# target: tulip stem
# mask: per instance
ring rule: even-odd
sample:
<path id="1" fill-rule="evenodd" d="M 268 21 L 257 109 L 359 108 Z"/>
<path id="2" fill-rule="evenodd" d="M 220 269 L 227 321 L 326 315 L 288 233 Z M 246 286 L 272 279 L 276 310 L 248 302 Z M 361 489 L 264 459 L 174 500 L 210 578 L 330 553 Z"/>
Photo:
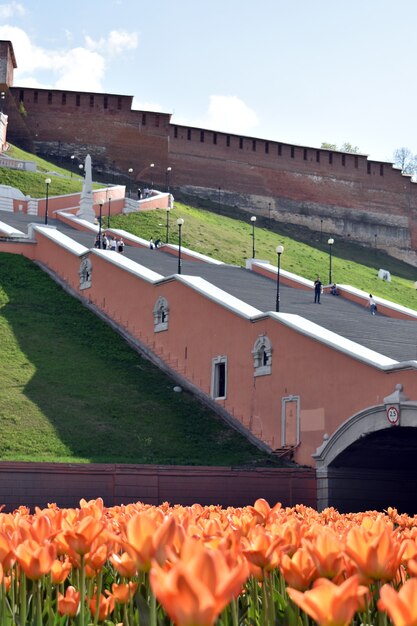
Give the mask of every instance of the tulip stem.
<path id="1" fill-rule="evenodd" d="M 84 555 L 80 555 L 80 605 L 79 622 L 80 626 L 85 626 L 85 578 L 84 559 Z"/>
<path id="2" fill-rule="evenodd" d="M 150 590 L 150 623 L 149 621 L 150 626 L 157 626 L 156 609 L 156 597 L 151 589 Z"/>
<path id="3" fill-rule="evenodd" d="M 238 600 L 234 597 L 231 602 L 232 623 L 233 626 L 239 626 L 238 613 Z"/>
<path id="4" fill-rule="evenodd" d="M 39 579 L 36 583 L 36 616 L 37 626 L 42 626 L 42 593 L 41 595 L 42 586 L 41 579 Z"/>
<path id="5" fill-rule="evenodd" d="M 27 608 L 26 603 L 27 599 L 26 584 L 26 576 L 22 569 L 21 576 L 21 580 L 19 593 L 20 597 L 20 622 L 22 625 L 27 623 Z"/>
<path id="6" fill-rule="evenodd" d="M 99 613 L 100 599 L 102 583 L 103 575 L 103 570 L 100 570 L 96 591 L 96 603 L 94 621 L 94 626 L 97 626 L 99 619 Z"/>

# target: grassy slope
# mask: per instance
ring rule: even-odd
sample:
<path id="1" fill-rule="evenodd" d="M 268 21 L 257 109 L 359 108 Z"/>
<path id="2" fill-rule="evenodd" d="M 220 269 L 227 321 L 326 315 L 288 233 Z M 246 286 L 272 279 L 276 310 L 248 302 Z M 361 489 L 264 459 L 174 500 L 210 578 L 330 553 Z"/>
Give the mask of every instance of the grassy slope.
<path id="1" fill-rule="evenodd" d="M 62 195 L 82 191 L 82 177 L 77 174 L 72 174 L 67 170 L 52 164 L 34 155 L 28 153 L 12 145 L 5 155 L 7 156 L 18 159 L 34 161 L 37 167 L 37 172 L 23 172 L 16 170 L 5 168 L 0 168 L 0 183 L 18 188 L 26 195 L 36 198 L 45 197 L 45 178 L 48 177 L 52 180 L 48 191 L 51 196 Z M 97 189 L 101 185 L 94 184 L 93 187 Z"/>
<path id="2" fill-rule="evenodd" d="M 2 253 L 0 257 L 0 376 L 2 391 L 0 398 L 0 460 L 105 462 L 167 464 L 234 465 L 266 461 L 267 457 L 186 393 L 173 393 L 174 382 L 128 347 L 118 335 L 75 300 L 66 294 L 37 267 L 22 257 Z"/>

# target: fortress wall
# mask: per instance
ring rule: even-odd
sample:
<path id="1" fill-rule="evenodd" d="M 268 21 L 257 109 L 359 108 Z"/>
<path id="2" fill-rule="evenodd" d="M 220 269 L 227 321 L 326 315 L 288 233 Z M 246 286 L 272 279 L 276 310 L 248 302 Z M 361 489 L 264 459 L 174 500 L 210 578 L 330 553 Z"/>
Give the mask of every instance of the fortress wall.
<path id="1" fill-rule="evenodd" d="M 173 168 L 174 185 L 182 187 L 189 194 L 207 198 L 213 201 L 242 208 L 253 214 L 310 228 L 311 230 L 328 232 L 369 245 L 377 234 L 378 245 L 385 247 L 389 253 L 410 263 L 416 264 L 417 230 L 416 216 L 417 200 L 417 186 L 388 163 L 368 161 L 365 156 L 304 148 L 270 142 L 256 142 L 256 152 L 251 148 L 253 140 L 231 136 L 227 147 L 227 135 L 216 133 L 216 145 L 212 144 L 214 133 L 204 133 L 204 143 L 200 142 L 197 129 L 193 129 L 190 136 L 186 130 L 170 140 L 170 162 Z M 264 152 L 268 144 L 268 155 Z"/>
<path id="2" fill-rule="evenodd" d="M 388 253 L 417 266 L 417 186 L 389 163 L 368 160 L 367 156 L 319 149 L 171 124 L 169 114 L 131 110 L 132 97 L 109 94 L 82 93 L 11 87 L 10 93 L 15 105 L 9 107 L 9 141 L 22 139 L 22 125 L 38 153 L 60 159 L 71 165 L 70 155 L 74 154 L 79 158 L 89 152 L 93 159 L 93 167 L 128 177 L 128 168 L 134 168 L 131 178 L 133 190 L 137 181 L 165 189 L 166 167 L 172 167 L 170 180 L 172 188 L 217 202 L 245 209 L 249 212 L 276 220 L 330 233 L 369 245 L 377 235 L 378 244 L 384 247 Z M 19 113 L 20 102 L 24 108 L 24 114 Z M 150 162 L 156 165 L 151 171 Z"/>
<path id="3" fill-rule="evenodd" d="M 23 103 L 25 112 L 24 120 L 34 143 L 37 152 L 70 162 L 70 156 L 74 154 L 81 159 L 88 153 L 92 156 L 93 166 L 114 168 L 128 175 L 128 168 L 133 167 L 135 177 L 152 162 L 166 166 L 168 134 L 169 115 L 131 110 L 132 97 L 107 94 L 83 93 L 23 88 L 16 88 L 10 90 L 16 105 L 16 110 L 10 110 L 9 131 L 9 140 L 13 143 L 13 116 L 18 115 L 19 104 Z"/>

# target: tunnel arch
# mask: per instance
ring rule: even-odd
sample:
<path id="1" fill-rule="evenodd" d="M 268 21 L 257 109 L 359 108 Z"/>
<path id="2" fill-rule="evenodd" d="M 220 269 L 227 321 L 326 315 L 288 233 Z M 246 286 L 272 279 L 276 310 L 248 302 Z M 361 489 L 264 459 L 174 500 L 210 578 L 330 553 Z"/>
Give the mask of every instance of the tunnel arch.
<path id="1" fill-rule="evenodd" d="M 342 512 L 376 509 L 382 510 L 390 506 L 396 507 L 400 512 L 417 513 L 417 402 L 401 400 L 399 394 L 395 399 L 394 394 L 385 398 L 385 404 L 368 407 L 347 419 L 331 436 L 325 436 L 322 444 L 313 456 L 316 461 L 318 506 L 320 510 L 329 506 L 333 506 Z M 388 410 L 394 407 L 398 412 L 398 422 L 392 424 L 388 418 Z M 399 402 L 389 402 L 393 399 Z"/>

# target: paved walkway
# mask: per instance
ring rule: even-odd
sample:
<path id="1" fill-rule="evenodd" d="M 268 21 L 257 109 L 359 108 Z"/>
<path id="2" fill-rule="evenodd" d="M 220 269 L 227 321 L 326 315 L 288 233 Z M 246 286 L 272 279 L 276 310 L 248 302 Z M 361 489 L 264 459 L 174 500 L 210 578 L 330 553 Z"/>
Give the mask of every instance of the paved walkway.
<path id="1" fill-rule="evenodd" d="M 380 314 L 372 316 L 367 308 L 344 299 L 326 294 L 322 296 L 320 305 L 314 303 L 314 293 L 281 285 L 280 311 L 299 315 L 340 335 L 398 361 L 417 360 L 417 322 L 402 320 L 385 317 Z M 182 274 L 187 275 L 200 276 L 225 291 L 264 312 L 275 310 L 276 282 L 239 267 L 225 265 L 221 266 L 187 260 L 182 261 Z M 126 256 L 164 276 L 169 276 L 177 273 L 178 262 L 176 257 L 160 249 L 156 250 L 138 248 L 126 245 L 125 252 Z M 94 234 L 77 231 L 59 221 L 50 220 L 49 224 L 54 225 L 62 232 L 90 249 L 94 244 Z M 43 222 L 34 216 L 19 215 L 0 211 L 0 220 L 26 233 L 28 222 Z"/>

